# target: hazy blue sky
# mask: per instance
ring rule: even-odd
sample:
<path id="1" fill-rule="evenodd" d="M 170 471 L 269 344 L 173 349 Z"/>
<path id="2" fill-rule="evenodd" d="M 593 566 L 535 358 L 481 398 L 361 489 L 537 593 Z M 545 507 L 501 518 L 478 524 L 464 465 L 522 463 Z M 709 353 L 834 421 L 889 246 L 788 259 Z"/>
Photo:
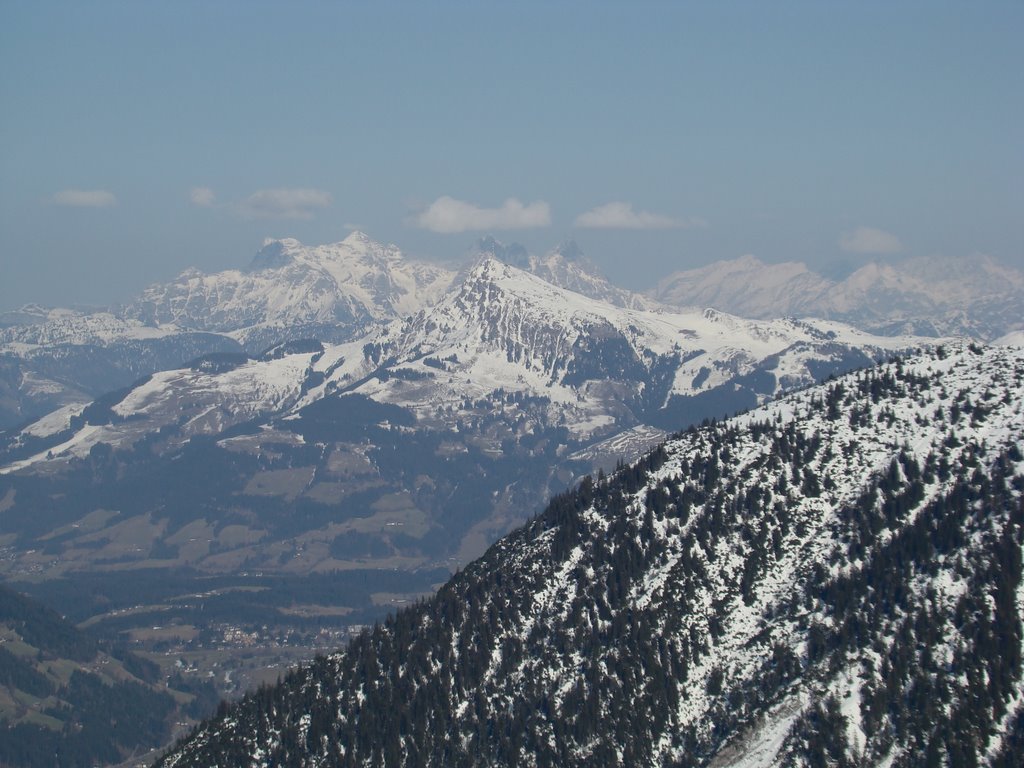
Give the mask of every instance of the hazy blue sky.
<path id="1" fill-rule="evenodd" d="M 266 236 L 294 236 L 310 244 L 342 239 L 354 225 L 415 255 L 458 258 L 485 231 L 540 252 L 573 237 L 610 277 L 630 287 L 647 287 L 672 270 L 752 253 L 769 262 L 796 259 L 822 265 L 910 255 L 989 253 L 1021 268 L 1024 255 L 1024 3 L 602 3 L 16 2 L 0 0 L 0 310 L 24 303 L 113 302 L 193 265 L 208 271 L 245 265 Z"/>

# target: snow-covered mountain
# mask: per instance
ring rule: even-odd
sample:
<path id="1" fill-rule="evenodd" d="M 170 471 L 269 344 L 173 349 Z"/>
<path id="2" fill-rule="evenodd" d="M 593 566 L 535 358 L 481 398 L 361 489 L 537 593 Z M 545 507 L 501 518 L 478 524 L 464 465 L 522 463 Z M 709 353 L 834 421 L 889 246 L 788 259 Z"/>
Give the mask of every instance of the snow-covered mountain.
<path id="1" fill-rule="evenodd" d="M 769 265 L 749 255 L 735 260 L 718 262 L 702 268 L 674 273 L 660 282 L 650 294 L 659 301 L 679 307 L 713 307 L 746 317 L 765 318 L 788 316 L 836 319 L 876 333 L 913 333 L 925 335 L 963 335 L 989 340 L 1021 328 L 1024 311 L 1024 274 L 981 254 L 965 258 L 918 258 L 866 264 L 841 281 L 833 281 L 809 270 L 803 263 L 791 262 Z"/>
<path id="2" fill-rule="evenodd" d="M 83 402 L 154 372 L 173 368 L 206 353 L 250 351 L 253 355 L 284 341 L 311 338 L 337 343 L 364 335 L 378 326 L 413 313 L 436 300 L 447 288 L 455 273 L 442 267 L 406 259 L 395 246 L 380 244 L 355 231 L 340 243 L 308 247 L 292 239 L 268 241 L 247 270 L 231 270 L 209 275 L 189 269 L 172 282 L 151 286 L 136 300 L 123 307 L 97 311 L 50 309 L 32 306 L 0 316 L 0 427 L 9 426 L 59 406 Z"/>
<path id="3" fill-rule="evenodd" d="M 551 492 L 581 474 L 635 455 L 670 430 L 756 406 L 782 392 L 920 346 L 922 338 L 874 337 L 837 323 L 788 320 L 748 321 L 718 312 L 674 313 L 627 309 L 582 296 L 488 256 L 483 258 L 436 304 L 364 338 L 336 346 L 301 340 L 282 344 L 255 358 L 240 352 L 205 355 L 185 368 L 161 371 L 86 406 L 69 405 L 0 438 L 0 474 L 15 484 L 41 474 L 67 478 L 67 497 L 75 498 L 80 468 L 111 452 L 126 481 L 158 462 L 163 484 L 191 463 L 176 461 L 199 442 L 220 455 L 249 455 L 242 467 L 208 479 L 207 499 L 224 498 L 230 507 L 210 514 L 231 516 L 232 496 L 245 488 L 258 488 L 284 466 L 310 473 L 302 485 L 281 496 L 283 506 L 344 498 L 355 491 L 383 501 L 416 486 L 417 524 L 445 532 L 430 546 L 415 546 L 420 558 L 462 559 L 519 522 Z M 178 483 L 170 482 L 155 501 L 138 494 L 130 504 L 137 514 L 162 516 L 177 506 Z M 480 495 L 456 516 L 449 493 L 465 481 L 465 465 L 472 466 Z M 279 540 L 267 533 L 248 556 L 273 569 Z M 338 470 L 331 454 L 349 455 L 364 471 L 352 477 Z M 338 532 L 313 517 L 315 535 L 329 542 Z M 314 561 L 323 569 L 334 563 L 325 546 Z M 33 540 L 25 540 L 25 568 L 37 555 Z M 255 516 L 245 524 L 265 531 L 263 517 Z M 174 531 L 154 527 L 154 543 Z M 390 457 L 419 451 L 399 465 Z M 96 551 L 83 547 L 78 554 L 86 562 Z M 365 472 L 379 479 L 369 488 Z"/>
<path id="4" fill-rule="evenodd" d="M 208 276 L 190 269 L 170 283 L 152 286 L 124 310 L 124 316 L 141 320 L 148 325 L 173 324 L 180 327 L 230 334 L 253 353 L 285 340 L 306 337 L 334 343 L 361 336 L 374 325 L 408 315 L 435 301 L 449 286 L 454 273 L 442 267 L 406 259 L 396 246 L 378 244 L 357 230 L 338 243 L 308 247 L 293 239 L 268 240 L 247 270 L 229 270 Z"/>
<path id="5" fill-rule="evenodd" d="M 558 412 L 557 420 L 578 434 L 598 434 L 642 422 L 669 428 L 753 406 L 785 390 L 805 386 L 833 372 L 865 364 L 923 343 L 919 337 L 876 337 L 833 322 L 792 320 L 750 321 L 712 310 L 697 312 L 643 311 L 616 306 L 557 286 L 491 256 L 484 256 L 441 301 L 406 321 L 394 324 L 369 344 L 364 359 L 348 354 L 321 386 L 324 393 L 350 387 L 375 399 L 411 408 L 458 409 L 460 403 L 486 397 L 499 390 L 545 397 Z M 412 373 L 414 383 L 392 373 L 398 369 Z M 390 374 L 383 379 L 372 372 L 381 364 Z"/>
<path id="6" fill-rule="evenodd" d="M 207 275 L 190 269 L 169 283 L 151 286 L 137 299 L 124 306 L 100 311 L 49 309 L 32 306 L 0 315 L 0 427 L 12 426 L 57 407 L 81 403 L 156 371 L 172 369 L 202 354 L 245 351 L 253 355 L 282 342 L 312 337 L 328 344 L 358 339 L 393 321 L 407 318 L 438 301 L 455 279 L 455 273 L 443 267 L 408 259 L 394 246 L 377 243 L 355 231 L 340 243 L 309 247 L 293 239 L 269 240 L 248 268 Z M 671 276 L 653 292 L 658 301 L 612 286 L 571 241 L 539 257 L 521 247 L 484 238 L 474 248 L 478 260 L 489 256 L 561 288 L 621 308 L 656 312 L 666 304 L 700 310 L 709 307 L 744 317 L 772 319 L 784 316 L 832 318 L 883 335 L 915 334 L 930 335 L 967 334 L 991 339 L 1019 329 L 1024 313 L 1024 277 L 984 256 L 971 261 L 915 261 L 867 265 L 839 284 L 814 274 L 801 264 L 764 265 L 751 256 Z"/>
<path id="7" fill-rule="evenodd" d="M 172 325 L 163 327 L 147 326 L 142 321 L 126 319 L 108 310 L 82 310 L 43 307 L 36 305 L 28 305 L 17 311 L 5 314 L 0 321 L 0 344 L 16 349 L 30 349 L 50 345 L 102 345 L 118 339 L 144 340 L 164 337 L 179 332 L 179 328 Z"/>
<path id="8" fill-rule="evenodd" d="M 608 281 L 574 241 L 566 241 L 543 256 L 532 255 L 522 246 L 516 243 L 505 245 L 489 236 L 478 241 L 474 250 L 477 260 L 481 257 L 490 256 L 509 265 L 533 274 L 551 284 L 613 305 L 636 309 L 656 309 L 659 305 L 647 297 L 615 286 Z"/>
<path id="9" fill-rule="evenodd" d="M 687 765 L 691 766 L 938 765 L 1017 765 L 1024 745 L 1024 679 L 1022 675 L 1024 434 L 1024 352 L 1018 347 L 952 347 L 862 371 L 772 402 L 739 418 L 688 431 L 623 470 L 554 498 L 544 513 L 502 540 L 436 594 L 355 638 L 348 647 L 225 709 L 162 759 L 159 766 L 492 766 Z"/>
<path id="10" fill-rule="evenodd" d="M 608 304 L 559 287 L 486 255 L 437 304 L 352 343 L 325 347 L 318 342 L 296 353 L 294 343 L 255 360 L 244 355 L 213 356 L 186 369 L 159 372 L 122 394 L 103 424 L 80 423 L 77 432 L 21 461 L 60 461 L 65 455 L 84 456 L 98 441 L 125 447 L 159 429 L 174 425 L 181 441 L 197 434 L 215 435 L 233 425 L 256 418 L 283 418 L 323 398 L 355 394 L 412 411 L 423 425 L 445 427 L 461 419 L 503 412 L 509 396 L 533 398 L 543 409 L 545 426 L 563 425 L 576 442 L 602 439 L 641 424 L 670 429 L 755 406 L 785 390 L 806 386 L 827 375 L 875 361 L 922 344 L 920 337 L 875 337 L 835 322 L 794 320 L 750 321 L 712 310 L 687 313 L 633 310 Z M 24 433 L 40 438 L 45 430 L 30 424 Z M 60 434 L 72 424 L 60 422 Z"/>
<path id="11" fill-rule="evenodd" d="M 178 367 L 190 359 L 209 353 L 241 351 L 240 345 L 230 337 L 169 326 L 153 327 L 108 311 L 53 309 L 29 306 L 16 313 L 6 313 L 0 321 L 0 428 L 13 426 L 64 406 L 83 405 L 98 395 L 124 386 L 153 371 Z"/>
<path id="12" fill-rule="evenodd" d="M 831 281 L 811 271 L 803 263 L 793 262 L 766 264 L 749 254 L 734 260 L 719 261 L 696 269 L 676 272 L 661 280 L 651 294 L 658 300 L 668 305 L 680 307 L 712 307 L 739 314 L 738 307 L 743 307 L 748 317 L 767 318 L 786 316 L 813 316 L 813 309 L 820 298 L 832 285 Z"/>

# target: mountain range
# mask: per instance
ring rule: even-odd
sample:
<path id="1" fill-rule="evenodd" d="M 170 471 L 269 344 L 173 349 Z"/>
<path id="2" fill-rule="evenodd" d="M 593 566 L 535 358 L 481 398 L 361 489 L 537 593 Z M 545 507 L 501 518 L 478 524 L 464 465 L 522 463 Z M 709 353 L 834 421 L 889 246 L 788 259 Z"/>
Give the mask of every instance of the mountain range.
<path id="1" fill-rule="evenodd" d="M 671 432 L 750 409 L 769 408 L 819 381 L 933 348 L 932 357 L 920 364 L 958 380 L 959 368 L 988 365 L 1003 399 L 1010 351 L 986 351 L 937 336 L 867 332 L 847 323 L 802 314 L 749 319 L 709 306 L 683 309 L 615 287 L 569 242 L 541 256 L 485 237 L 458 271 L 407 259 L 397 250 L 354 232 L 343 243 L 309 248 L 293 240 L 269 241 L 247 270 L 204 275 L 193 270 L 121 307 L 100 311 L 23 308 L 0 323 L 0 403 L 7 428 L 0 431 L 0 577 L 80 624 L 102 643 L 123 643 L 160 667 L 165 683 L 184 669 L 189 683 L 214 682 L 220 694 L 234 697 L 286 664 L 338 646 L 394 607 L 419 601 L 556 496 L 563 501 L 594 489 L 594 479 L 663 442 Z M 736 269 L 722 268 L 715 297 L 744 294 Z M 670 764 L 682 751 L 672 739 L 650 755 Z M 938 412 L 913 416 L 924 440 Z M 899 390 L 919 403 L 927 398 L 915 379 Z M 799 272 L 784 265 L 775 286 L 793 285 Z M 972 322 L 982 323 L 991 305 L 979 300 Z M 815 485 L 794 469 L 782 483 Z M 694 731 L 708 754 L 723 744 Z M 816 406 L 833 415 L 839 406 L 818 396 Z M 716 442 L 720 464 L 730 463 L 731 451 Z M 963 296 L 986 286 L 965 279 Z M 745 475 L 743 493 L 762 482 Z M 871 410 L 879 425 L 896 417 Z M 822 471 L 839 472 L 829 453 Z M 941 385 L 942 414 L 952 407 Z M 1020 344 L 1011 331 L 1001 341 Z"/>
<path id="2" fill-rule="evenodd" d="M 753 407 L 787 390 L 917 347 L 925 340 L 911 337 L 877 337 L 826 321 L 748 321 L 711 310 L 691 314 L 627 309 L 571 292 L 486 254 L 434 305 L 356 341 L 333 346 L 311 339 L 285 342 L 254 358 L 242 352 L 201 356 L 186 368 L 158 372 L 84 406 L 68 406 L 0 437 L 0 472 L 15 495 L 3 530 L 18 533 L 16 520 L 31 513 L 32 494 L 17 490 L 35 476 L 75 484 L 84 462 L 113 461 L 122 483 L 157 464 L 184 486 L 188 481 L 175 461 L 207 439 L 206 452 L 248 457 L 251 466 L 212 480 L 211 499 L 241 490 L 244 496 L 268 496 L 286 503 L 334 504 L 359 489 L 370 509 L 417 487 L 417 499 L 401 505 L 418 520 L 419 540 L 429 531 L 452 545 L 472 533 L 498 535 L 542 503 L 552 489 L 621 456 L 602 456 L 600 446 L 611 441 L 617 451 L 643 449 L 671 428 Z M 176 536 L 180 502 L 173 487 L 151 501 L 142 493 L 107 522 L 122 528 L 130 511 L 141 519 L 134 566 L 151 565 L 151 548 Z M 92 525 L 62 534 L 63 547 L 44 555 L 35 537 L 19 536 L 6 572 L 85 564 L 109 557 L 104 550 L 80 546 L 81 534 L 94 538 L 108 527 Z M 481 465 L 478 480 L 489 499 L 451 520 L 449 472 L 430 463 L 458 455 Z M 249 564 L 272 569 L 284 545 L 261 515 L 249 515 L 241 547 Z M 86 515 L 70 486 L 71 505 L 56 505 L 44 537 Z M 429 451 L 404 465 L 389 467 L 389 457 L 415 443 L 414 435 L 425 441 Z M 442 562 L 456 551 L 407 541 L 423 557 Z M 301 567 L 338 565 L 324 548 L 318 556 L 308 551 Z M 222 548 L 202 566 L 219 570 L 237 564 Z M 319 522 L 302 533 L 329 541 L 341 532 Z M 361 468 L 354 476 L 336 469 L 341 454 Z M 385 546 L 389 558 L 411 547 Z M 408 475 L 418 465 L 429 484 Z M 359 444 L 372 432 L 370 451 Z M 270 479 L 294 478 L 280 486 Z"/>
<path id="3" fill-rule="evenodd" d="M 341 342 L 360 336 L 375 325 L 411 314 L 435 300 L 448 288 L 454 273 L 442 267 L 407 259 L 395 246 L 378 244 L 357 230 L 337 244 L 308 247 L 293 239 L 268 240 L 245 271 L 230 270 L 210 275 L 189 269 L 171 283 L 149 287 L 140 297 L 122 310 L 123 315 L 151 326 L 168 325 L 230 335 L 251 352 L 259 352 L 275 344 L 295 338 L 315 337 L 327 342 Z"/>
<path id="4" fill-rule="evenodd" d="M 100 310 L 47 308 L 31 305 L 0 315 L 0 428 L 16 425 L 63 406 L 86 402 L 148 374 L 180 366 L 203 354 L 219 352 L 258 354 L 282 342 L 308 337 L 335 344 L 369 335 L 393 320 L 405 318 L 438 301 L 456 280 L 457 270 L 405 257 L 396 246 L 377 243 L 358 230 L 339 243 L 308 247 L 293 239 L 268 240 L 246 269 L 205 274 L 190 268 L 170 282 L 153 285 L 127 304 Z M 643 310 L 712 308 L 746 318 L 775 319 L 786 316 L 838 320 L 878 335 L 966 336 L 987 341 L 1019 329 L 1024 303 L 1024 275 L 982 255 L 971 259 L 925 259 L 869 264 L 837 283 L 794 263 L 765 265 L 751 256 L 669 276 L 646 296 L 611 285 L 571 240 L 538 257 L 517 244 L 506 245 L 486 236 L 471 249 L 468 267 L 487 254 L 555 285 L 619 307 Z"/>
<path id="5" fill-rule="evenodd" d="M 910 333 L 931 336 L 964 336 L 981 340 L 993 340 L 1021 328 L 1024 311 L 1024 274 L 978 253 L 968 258 L 920 258 L 868 262 L 838 282 L 820 275 L 798 261 L 767 265 L 750 254 L 735 260 L 717 262 L 698 269 L 677 272 L 663 279 L 649 295 L 666 304 L 682 307 L 712 307 L 746 317 L 771 318 L 786 316 L 832 318 L 878 334 Z"/>
<path id="6" fill-rule="evenodd" d="M 0 436 L 0 575 L 108 640 L 134 638 L 132 648 L 163 664 L 171 649 L 194 664 L 193 676 L 212 675 L 223 695 L 236 695 L 281 663 L 283 637 L 288 659 L 310 658 L 322 646 L 309 627 L 329 628 L 334 644 L 394 606 L 433 591 L 448 576 L 581 477 L 633 457 L 663 439 L 667 430 L 755 406 L 795 387 L 917 347 L 928 340 L 907 337 L 875 337 L 826 321 L 749 321 L 714 311 L 684 313 L 624 308 L 559 287 L 483 252 L 435 304 L 350 342 L 332 344 L 309 338 L 285 341 L 255 355 L 240 350 L 201 355 L 185 366 L 153 373 L 87 403 L 64 406 Z M 212 652 L 221 643 L 231 646 L 232 674 L 221 675 L 222 654 Z M 242 637 L 259 637 L 260 654 L 233 645 Z M 169 640 L 153 640 L 152 626 L 174 625 Z"/>
<path id="7" fill-rule="evenodd" d="M 283 341 L 314 337 L 330 342 L 346 341 L 368 332 L 377 325 L 411 313 L 440 297 L 455 275 L 445 268 L 406 259 L 396 247 L 378 244 L 356 231 L 339 243 L 308 248 L 294 239 L 268 240 L 246 270 L 228 270 L 207 276 L 191 268 L 169 283 L 153 285 L 129 304 L 101 311 L 50 309 L 32 306 L 0 316 L 0 427 L 13 425 L 62 406 L 83 403 L 153 372 L 174 368 L 206 353 L 245 352 L 257 353 Z"/>
<path id="8" fill-rule="evenodd" d="M 430 598 L 361 633 L 348 646 L 225 708 L 163 758 L 159 766 L 554 765 L 802 766 L 825 765 L 1015 765 L 1024 747 L 1022 656 L 1024 505 L 1024 413 L 1019 395 L 1024 382 L 1024 352 L 1017 348 L 946 347 L 848 375 L 776 400 L 742 416 L 680 433 L 637 462 L 555 497 L 543 513 L 500 541 Z"/>

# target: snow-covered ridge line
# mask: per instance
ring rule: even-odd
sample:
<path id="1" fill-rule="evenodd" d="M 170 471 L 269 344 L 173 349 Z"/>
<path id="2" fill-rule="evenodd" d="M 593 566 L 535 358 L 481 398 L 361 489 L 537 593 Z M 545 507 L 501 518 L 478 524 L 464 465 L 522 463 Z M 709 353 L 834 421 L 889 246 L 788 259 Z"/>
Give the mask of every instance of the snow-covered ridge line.
<path id="1" fill-rule="evenodd" d="M 293 239 L 268 240 L 248 270 L 231 270 L 207 276 L 190 269 L 172 283 L 152 286 L 124 310 L 126 315 L 153 324 L 176 323 L 187 327 L 233 333 L 244 342 L 258 339 L 257 328 L 284 329 L 290 326 L 329 326 L 362 328 L 414 312 L 438 298 L 448 286 L 454 274 L 444 268 L 408 260 L 395 246 L 376 243 L 360 232 L 353 232 L 340 243 L 308 247 Z"/>
<path id="2" fill-rule="evenodd" d="M 325 342 L 344 342 L 376 330 L 383 324 L 415 312 L 436 300 L 447 288 L 455 273 L 443 267 L 407 259 L 396 247 L 375 243 L 356 231 L 340 243 L 308 247 L 292 239 L 268 241 L 247 270 L 230 270 L 208 275 L 191 268 L 169 283 L 152 285 L 128 305 L 97 311 L 28 307 L 0 316 L 0 355 L 11 364 L 0 370 L 0 390 L 9 390 L 13 396 L 0 400 L 0 427 L 11 426 L 55 408 L 80 403 L 126 385 L 144 375 L 177 367 L 204 353 L 246 350 L 253 355 L 284 341 L 314 337 Z"/>
<path id="3" fill-rule="evenodd" d="M 794 387 L 807 386 L 828 372 L 867 364 L 930 341 L 912 337 L 875 337 L 832 321 L 751 321 L 712 310 L 690 313 L 627 309 L 575 293 L 490 257 L 484 257 L 436 304 L 365 337 L 340 345 L 327 345 L 314 361 L 308 355 L 289 367 L 274 361 L 249 361 L 244 368 L 244 381 L 232 371 L 208 374 L 201 369 L 159 373 L 147 384 L 148 400 L 127 397 L 118 414 L 134 418 L 65 442 L 52 455 L 84 456 L 97 441 L 125 447 L 164 424 L 177 424 L 183 439 L 193 433 L 207 434 L 257 416 L 268 418 L 291 416 L 320 399 L 354 394 L 410 410 L 422 425 L 446 426 L 479 416 L 485 401 L 495 411 L 510 394 L 534 399 L 544 411 L 542 427 L 564 423 L 575 441 L 601 440 L 641 425 L 665 429 L 706 416 L 717 417 L 756 404 Z M 220 403 L 199 414 L 195 409 L 214 389 L 222 394 Z M 49 458 L 48 449 L 18 463 L 19 469 Z M 27 434 L 41 436 L 45 428 L 36 425 Z M 280 397 L 282 387 L 296 395 L 294 399 Z M 294 377 L 285 386 L 282 375 Z"/>
<path id="4" fill-rule="evenodd" d="M 1006 266 L 989 256 L 976 254 L 966 258 L 922 258 L 866 264 L 841 281 L 832 280 L 814 272 L 801 262 L 766 264 L 750 255 L 672 274 L 661 281 L 649 294 L 665 304 L 682 307 L 715 307 L 747 317 L 767 318 L 787 315 L 837 319 L 877 333 L 919 333 L 925 335 L 964 335 L 987 341 L 1022 328 L 1020 319 L 1024 314 L 1024 273 Z"/>
<path id="5" fill-rule="evenodd" d="M 162 764 L 187 767 L 229 759 L 240 765 L 320 765 L 339 744 L 353 765 L 371 765 L 389 753 L 395 765 L 627 765 L 812 765 L 820 754 L 877 765 L 920 759 L 919 744 L 935 743 L 941 753 L 1005 759 L 1004 732 L 1019 738 L 1024 722 L 1014 715 L 1022 678 L 1020 656 L 983 652 L 990 642 L 1022 643 L 1020 606 L 1024 420 L 1024 349 L 949 346 L 797 392 L 740 417 L 680 434 L 636 464 L 555 499 L 545 513 L 499 542 L 424 605 L 407 610 L 258 700 L 254 697 L 203 728 Z M 370 718 L 381 727 L 371 733 L 359 729 Z M 973 717 L 997 727 L 973 728 Z M 309 712 L 315 728 L 294 715 Z"/>

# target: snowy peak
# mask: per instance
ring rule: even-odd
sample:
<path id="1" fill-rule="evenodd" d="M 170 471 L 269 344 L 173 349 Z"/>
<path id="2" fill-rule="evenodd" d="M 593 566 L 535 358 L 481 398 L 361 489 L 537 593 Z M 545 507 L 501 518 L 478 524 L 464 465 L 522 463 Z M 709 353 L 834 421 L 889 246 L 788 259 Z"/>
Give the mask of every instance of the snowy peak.
<path id="1" fill-rule="evenodd" d="M 357 229 L 353 229 L 342 241 L 342 243 L 352 248 L 362 247 L 367 248 L 374 246 L 375 242 L 365 233 Z"/>
<path id="2" fill-rule="evenodd" d="M 377 243 L 361 232 L 355 230 L 340 242 L 307 247 L 294 238 L 267 239 L 250 266 L 249 272 L 264 269 L 279 269 L 298 262 L 313 268 L 325 269 L 329 271 L 341 269 L 356 270 L 375 270 L 386 271 L 390 268 L 400 269 L 408 262 L 397 246 Z"/>
<path id="3" fill-rule="evenodd" d="M 1000 264 L 990 256 L 976 254 L 967 258 L 918 258 L 865 264 L 839 283 L 809 270 L 804 264 L 793 262 L 769 265 L 751 256 L 675 273 L 660 282 L 650 295 L 664 303 L 681 307 L 712 306 L 746 317 L 767 318 L 791 315 L 840 320 L 879 334 L 914 333 L 926 335 L 965 335 L 988 340 L 1020 327 L 1024 315 L 1024 274 Z"/>
<path id="4" fill-rule="evenodd" d="M 621 308 L 560 286 L 537 275 L 503 262 L 489 255 L 481 258 L 443 300 L 411 322 L 409 326 L 430 329 L 431 334 L 474 333 L 481 342 L 495 343 L 503 348 L 516 347 L 515 358 L 525 353 L 543 357 L 547 343 L 557 346 L 571 345 L 578 336 L 600 326 L 629 325 L 629 313 Z"/>
<path id="5" fill-rule="evenodd" d="M 531 254 L 521 245 L 516 243 L 505 245 L 490 235 L 477 242 L 474 252 L 478 258 L 488 256 L 534 275 L 556 286 L 619 306 L 642 309 L 654 308 L 655 304 L 641 295 L 614 286 L 601 274 L 599 269 L 585 255 L 575 241 L 565 240 L 554 249 L 542 256 Z"/>
<path id="6" fill-rule="evenodd" d="M 838 323 L 793 320 L 749 321 L 715 310 L 670 313 L 628 309 L 570 291 L 488 255 L 480 258 L 438 303 L 362 344 L 363 356 L 346 353 L 344 362 L 333 369 L 325 391 L 356 391 L 368 397 L 421 412 L 443 406 L 458 412 L 465 403 L 485 402 L 499 392 L 513 392 L 551 402 L 551 422 L 565 424 L 574 435 L 584 436 L 630 428 L 638 423 L 668 429 L 753 406 L 790 388 L 805 386 L 825 376 L 882 359 L 896 351 L 920 346 L 924 340 L 913 337 L 874 337 Z"/>
<path id="7" fill-rule="evenodd" d="M 478 292 L 485 286 L 489 285 L 506 288 L 518 294 L 531 297 L 540 302 L 549 302 L 573 292 L 528 270 L 489 256 L 483 256 L 471 269 L 462 282 L 457 292 L 461 294 L 473 294 Z"/>
<path id="8" fill-rule="evenodd" d="M 542 359 L 569 334 L 578 331 L 583 319 L 601 320 L 600 312 L 595 310 L 593 301 L 554 285 L 528 272 L 505 263 L 490 255 L 484 255 L 436 306 L 422 312 L 403 324 L 396 339 L 396 347 L 403 352 L 457 345 L 464 347 L 484 345 L 503 352 L 511 360 Z"/>
<path id="9" fill-rule="evenodd" d="M 451 283 L 453 273 L 438 266 L 407 260 L 397 247 L 374 242 L 361 232 L 353 232 L 341 242 L 309 247 L 292 238 L 267 240 L 246 272 L 230 270 L 210 275 L 190 271 L 171 283 L 152 286 L 125 313 L 153 326 L 173 323 L 181 327 L 232 334 L 253 351 L 290 338 L 318 336 L 327 341 L 344 341 L 367 332 L 369 327 L 408 315 L 435 301 Z"/>

